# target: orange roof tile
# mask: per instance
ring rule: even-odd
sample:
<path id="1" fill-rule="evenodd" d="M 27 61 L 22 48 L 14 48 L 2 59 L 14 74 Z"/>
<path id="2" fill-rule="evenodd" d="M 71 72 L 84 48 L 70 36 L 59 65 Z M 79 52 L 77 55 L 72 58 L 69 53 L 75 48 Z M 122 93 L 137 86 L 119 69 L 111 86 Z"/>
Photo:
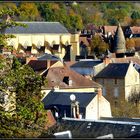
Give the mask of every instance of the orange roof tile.
<path id="1" fill-rule="evenodd" d="M 76 72 L 72 70 L 65 65 L 66 66 L 62 67 L 49 68 L 48 72 L 46 77 L 48 81 L 46 89 L 47 88 L 51 88 L 57 86 L 59 86 L 60 89 L 67 88 L 97 88 L 101 87 L 101 85 L 93 81 L 88 79 Z M 63 81 L 64 77 L 68 77 L 72 80 L 72 84 L 71 86 L 67 84 Z"/>
<path id="2" fill-rule="evenodd" d="M 136 26 L 132 26 L 134 27 L 130 27 L 130 28 L 132 32 L 132 34 L 139 34 L 140 32 L 140 27 Z"/>

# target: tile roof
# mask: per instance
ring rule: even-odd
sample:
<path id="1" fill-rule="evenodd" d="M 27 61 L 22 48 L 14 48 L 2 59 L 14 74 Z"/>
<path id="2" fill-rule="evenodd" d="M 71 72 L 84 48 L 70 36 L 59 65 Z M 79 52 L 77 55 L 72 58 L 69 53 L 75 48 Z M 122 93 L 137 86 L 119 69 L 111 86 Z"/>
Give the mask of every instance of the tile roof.
<path id="1" fill-rule="evenodd" d="M 27 24 L 27 28 L 21 27 L 21 26 L 9 28 L 8 27 L 5 31 L 5 33 L 16 34 L 32 34 L 45 33 L 49 33 L 49 34 L 53 33 L 58 34 L 62 33 L 65 34 L 69 34 L 69 32 L 67 30 L 61 23 L 57 22 L 20 22 L 16 21 L 19 23 L 22 23 Z"/>
<path id="2" fill-rule="evenodd" d="M 55 125 L 56 123 L 56 121 L 51 111 L 52 110 L 47 110 L 47 122 L 45 126 L 45 129 L 47 129 Z"/>
<path id="3" fill-rule="evenodd" d="M 58 61 L 50 61 L 50 63 L 48 66 L 48 61 L 46 60 L 30 60 L 28 63 L 29 66 L 35 71 L 41 71 L 45 70 L 50 66 L 57 62 Z"/>
<path id="4" fill-rule="evenodd" d="M 130 64 L 128 63 L 111 63 L 109 64 L 100 72 L 94 77 L 96 78 L 124 78 L 127 72 L 128 68 Z"/>
<path id="5" fill-rule="evenodd" d="M 138 26 L 132 26 L 134 27 L 130 27 L 130 28 L 132 32 L 132 34 L 140 34 L 140 27 Z"/>
<path id="6" fill-rule="evenodd" d="M 59 86 L 60 90 L 62 88 L 96 88 L 101 87 L 101 85 L 93 81 L 88 79 L 76 72 L 72 70 L 65 65 L 63 66 L 65 67 L 55 67 L 49 68 L 46 74 L 45 74 L 48 81 L 47 87 L 45 88 L 51 88 L 57 86 Z M 63 81 L 64 77 L 69 77 L 70 80 L 72 80 L 72 84 L 71 86 L 67 84 Z"/>
<path id="7" fill-rule="evenodd" d="M 45 107 L 52 105 L 57 105 L 66 106 L 70 106 L 71 104 L 70 95 L 73 94 L 76 96 L 76 101 L 78 101 L 80 105 L 80 107 L 86 107 L 96 95 L 96 93 L 92 92 L 87 92 L 89 93 L 85 92 L 53 92 L 53 91 L 49 93 L 42 101 L 44 103 Z"/>
<path id="8" fill-rule="evenodd" d="M 128 57 L 124 58 L 111 58 L 112 63 L 130 63 L 132 61 L 134 63 L 136 63 L 140 65 L 140 58 L 136 57 Z"/>
<path id="9" fill-rule="evenodd" d="M 103 62 L 104 61 L 98 60 L 93 60 L 91 61 L 79 61 L 72 65 L 70 66 L 73 67 L 93 67 Z"/>
<path id="10" fill-rule="evenodd" d="M 78 61 L 67 61 L 63 63 L 68 67 L 69 67 L 76 63 Z"/>
<path id="11" fill-rule="evenodd" d="M 89 46 L 89 41 L 88 43 L 87 37 L 79 37 L 79 42 L 81 42 L 81 41 L 87 46 Z"/>
<path id="12" fill-rule="evenodd" d="M 110 32 L 114 35 L 116 31 L 117 27 L 118 26 L 103 26 L 104 28 L 105 34 L 109 32 Z"/>

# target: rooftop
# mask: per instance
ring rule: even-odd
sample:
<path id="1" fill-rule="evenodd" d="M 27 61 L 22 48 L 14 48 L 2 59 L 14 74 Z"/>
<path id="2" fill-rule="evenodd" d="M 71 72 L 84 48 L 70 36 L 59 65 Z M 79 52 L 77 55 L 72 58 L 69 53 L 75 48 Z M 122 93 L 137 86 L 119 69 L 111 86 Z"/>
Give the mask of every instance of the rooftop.
<path id="1" fill-rule="evenodd" d="M 72 65 L 70 66 L 73 67 L 92 67 L 97 65 L 103 62 L 100 60 L 96 60 L 98 61 L 79 61 Z"/>
<path id="2" fill-rule="evenodd" d="M 107 66 L 100 72 L 94 77 L 96 78 L 124 78 L 127 72 L 128 68 L 130 64 L 128 63 L 109 63 L 111 64 L 107 64 L 109 65 Z"/>
<path id="3" fill-rule="evenodd" d="M 58 131 L 70 130 L 72 134 L 72 138 L 94 138 L 105 135 L 112 134 L 114 138 L 128 138 L 138 135 L 136 136 L 140 136 L 140 122 L 136 122 L 118 121 L 100 120 L 95 121 L 95 120 L 76 119 L 70 118 L 64 118 L 56 125 L 60 126 L 61 124 L 61 128 L 59 130 L 55 129 L 56 133 Z"/>
<path id="4" fill-rule="evenodd" d="M 71 105 L 70 95 L 73 94 L 76 96 L 76 102 L 77 100 L 80 104 L 80 107 L 86 107 L 90 102 L 96 95 L 96 93 L 92 92 L 85 92 L 87 93 L 83 92 L 55 92 L 53 91 L 51 92 L 44 98 L 42 102 L 44 102 L 45 106 L 54 105 L 69 106 Z"/>
<path id="5" fill-rule="evenodd" d="M 101 85 L 93 81 L 86 78 L 78 73 L 74 71 L 69 68 L 64 64 L 64 66 L 58 67 L 53 67 L 49 68 L 47 72 L 46 73 L 46 74 L 44 72 L 44 76 L 46 75 L 46 77 L 48 81 L 47 87 L 45 88 L 51 88 L 57 86 L 59 86 L 60 89 L 67 88 L 97 88 L 101 87 Z M 64 81 L 65 77 L 69 79 L 67 80 L 71 80 L 71 85 L 70 85 L 65 82 Z"/>
<path id="6" fill-rule="evenodd" d="M 68 30 L 60 23 L 58 22 L 16 22 L 18 23 L 22 23 L 27 25 L 27 27 L 22 27 L 20 26 L 9 28 L 6 29 L 5 33 L 16 34 L 34 34 L 43 33 L 47 34 L 45 33 L 54 34 L 69 34 Z"/>

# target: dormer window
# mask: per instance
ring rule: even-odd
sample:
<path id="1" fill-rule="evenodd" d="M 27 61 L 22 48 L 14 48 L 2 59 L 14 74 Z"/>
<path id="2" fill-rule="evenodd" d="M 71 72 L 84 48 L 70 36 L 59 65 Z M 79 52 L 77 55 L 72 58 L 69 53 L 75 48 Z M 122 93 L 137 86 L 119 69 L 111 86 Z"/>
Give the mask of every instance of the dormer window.
<path id="1" fill-rule="evenodd" d="M 63 82 L 67 84 L 68 86 L 69 84 L 69 76 L 65 76 L 63 79 Z"/>
<path id="2" fill-rule="evenodd" d="M 68 85 L 71 86 L 72 86 L 72 80 L 68 77 L 70 76 L 66 76 L 63 78 L 63 82 Z"/>

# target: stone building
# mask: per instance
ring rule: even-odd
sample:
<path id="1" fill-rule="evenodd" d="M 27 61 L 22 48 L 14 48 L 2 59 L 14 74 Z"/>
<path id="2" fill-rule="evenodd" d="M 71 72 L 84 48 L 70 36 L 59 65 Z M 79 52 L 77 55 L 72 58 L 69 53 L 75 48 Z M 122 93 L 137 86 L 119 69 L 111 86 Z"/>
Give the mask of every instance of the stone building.
<path id="1" fill-rule="evenodd" d="M 115 106 L 119 105 L 119 102 L 122 101 L 127 100 L 130 95 L 132 94 L 133 90 L 139 90 L 140 81 L 139 77 L 139 73 L 138 72 L 134 67 L 132 62 L 128 63 L 111 63 L 107 65 L 104 69 L 95 76 L 95 81 L 102 85 L 103 87 L 103 94 L 106 98 L 111 104 L 111 105 Z"/>
<path id="2" fill-rule="evenodd" d="M 98 93 L 94 92 L 72 92 L 60 91 L 58 92 L 52 91 L 47 95 L 44 97 L 42 101 L 44 104 L 45 109 L 50 109 L 53 113 L 56 118 L 58 118 L 67 117 L 81 119 L 79 118 L 88 119 L 97 120 L 101 118 L 99 117 L 112 117 L 111 113 L 111 109 L 110 104 L 102 95 L 102 93 L 101 89 L 97 91 L 99 92 Z M 75 97 L 72 101 L 71 99 L 71 95 Z"/>
<path id="3" fill-rule="evenodd" d="M 14 52 L 30 54 L 34 54 L 49 53 L 53 54 L 65 60 L 75 60 L 75 56 L 78 55 L 79 55 L 79 33 L 74 33 L 72 34 L 68 32 L 68 31 L 61 23 L 57 22 L 18 22 L 27 25 L 27 27 L 21 27 L 21 26 L 9 28 L 5 29 L 6 30 L 2 33 L 8 34 L 12 34 L 16 37 L 8 40 L 8 45 L 14 48 Z"/>

